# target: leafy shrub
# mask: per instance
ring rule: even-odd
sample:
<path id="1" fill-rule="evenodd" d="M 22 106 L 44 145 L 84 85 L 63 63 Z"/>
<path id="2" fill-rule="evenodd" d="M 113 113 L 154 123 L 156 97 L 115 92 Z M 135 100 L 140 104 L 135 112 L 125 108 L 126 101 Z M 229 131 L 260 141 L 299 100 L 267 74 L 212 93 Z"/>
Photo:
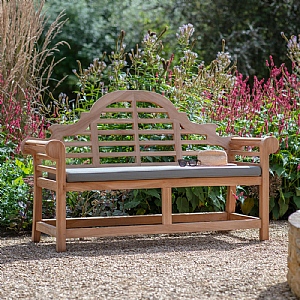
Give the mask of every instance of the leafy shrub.
<path id="1" fill-rule="evenodd" d="M 25 158 L 14 154 L 14 152 L 16 145 L 11 142 L 5 144 L 4 139 L 5 141 L 4 135 L 0 133 L 1 142 L 0 145 L 0 228 L 5 229 L 3 230 L 10 229 L 19 232 L 19 231 L 28 229 L 32 222 L 32 207 L 33 195 L 31 187 L 27 182 L 25 178 L 33 173 L 32 161 L 24 159 Z"/>
<path id="2" fill-rule="evenodd" d="M 124 190 L 118 191 L 96 191 L 74 192 L 69 192 L 67 196 L 67 217 L 77 217 L 100 216 L 113 216 L 126 215 L 124 203 L 128 193 L 128 191 Z"/>

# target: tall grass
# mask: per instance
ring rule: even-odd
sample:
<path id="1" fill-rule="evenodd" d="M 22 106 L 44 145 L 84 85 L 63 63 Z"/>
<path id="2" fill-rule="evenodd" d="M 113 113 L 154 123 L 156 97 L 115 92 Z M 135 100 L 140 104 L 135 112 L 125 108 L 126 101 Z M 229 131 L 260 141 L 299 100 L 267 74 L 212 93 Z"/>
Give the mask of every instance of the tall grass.
<path id="1" fill-rule="evenodd" d="M 60 61 L 55 61 L 55 52 L 59 51 L 59 47 L 63 42 L 53 44 L 52 41 L 60 31 L 66 20 L 62 20 L 64 16 L 62 12 L 45 32 L 46 19 L 43 10 L 45 1 L 39 1 L 39 5 L 35 0 L 2 0 L 0 3 L 0 131 L 4 132 L 9 140 L 13 140 L 18 144 L 26 135 L 42 135 L 41 131 L 43 120 L 38 114 L 38 108 L 42 99 L 43 93 L 47 92 L 49 82 L 54 67 Z"/>

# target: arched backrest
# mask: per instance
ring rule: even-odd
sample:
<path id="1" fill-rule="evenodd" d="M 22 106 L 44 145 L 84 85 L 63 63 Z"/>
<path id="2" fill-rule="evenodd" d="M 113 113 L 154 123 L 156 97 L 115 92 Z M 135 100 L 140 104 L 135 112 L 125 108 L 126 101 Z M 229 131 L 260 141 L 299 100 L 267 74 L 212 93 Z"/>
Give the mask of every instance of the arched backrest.
<path id="1" fill-rule="evenodd" d="M 174 105 L 165 97 L 154 92 L 129 90 L 127 91 L 118 91 L 107 94 L 94 103 L 90 111 L 82 114 L 80 119 L 77 123 L 69 125 L 52 125 L 50 129 L 52 138 L 64 141 L 67 151 L 70 164 L 81 164 L 85 166 L 90 165 L 94 167 L 129 164 L 133 166 L 151 164 L 177 164 L 177 159 L 187 156 L 195 156 L 202 145 L 215 145 L 227 149 L 230 137 L 219 137 L 216 133 L 216 124 L 198 124 L 190 122 L 185 113 L 178 112 Z"/>

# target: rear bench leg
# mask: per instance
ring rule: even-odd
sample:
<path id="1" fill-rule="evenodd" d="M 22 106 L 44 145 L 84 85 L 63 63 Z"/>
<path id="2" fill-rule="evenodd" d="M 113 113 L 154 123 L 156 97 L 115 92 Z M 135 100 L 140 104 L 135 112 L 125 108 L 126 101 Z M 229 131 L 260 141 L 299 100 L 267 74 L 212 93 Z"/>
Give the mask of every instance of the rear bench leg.
<path id="1" fill-rule="evenodd" d="M 236 186 L 227 186 L 227 190 L 226 205 L 225 211 L 227 212 L 227 218 L 229 221 L 230 217 L 230 214 L 235 212 L 236 208 L 236 197 L 235 199 L 236 191 Z"/>
<path id="2" fill-rule="evenodd" d="M 41 232 L 36 230 L 37 224 L 37 222 L 41 221 L 42 217 L 42 188 L 38 187 L 37 188 L 36 179 L 35 181 L 34 188 L 34 192 L 33 211 L 32 232 L 32 241 L 38 243 L 40 240 Z"/>
<path id="3" fill-rule="evenodd" d="M 166 187 L 162 188 L 162 224 L 164 225 L 168 225 L 172 224 L 172 188 L 170 187 Z"/>

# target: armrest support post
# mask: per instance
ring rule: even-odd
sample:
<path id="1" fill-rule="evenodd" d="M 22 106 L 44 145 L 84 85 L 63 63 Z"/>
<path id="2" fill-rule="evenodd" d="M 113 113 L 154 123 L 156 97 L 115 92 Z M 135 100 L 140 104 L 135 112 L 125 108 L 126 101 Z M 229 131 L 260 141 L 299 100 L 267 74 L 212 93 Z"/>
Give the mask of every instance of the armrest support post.
<path id="1" fill-rule="evenodd" d="M 243 153 L 246 157 L 248 151 L 240 150 L 247 146 L 254 147 L 258 147 L 259 151 L 256 152 L 260 159 L 259 166 L 260 164 L 262 174 L 261 177 L 261 184 L 259 187 L 259 216 L 261 220 L 260 236 L 260 240 L 265 240 L 269 239 L 269 155 L 276 152 L 279 148 L 279 143 L 277 139 L 272 136 L 261 138 L 253 138 L 233 137 L 230 142 L 229 157 L 230 161 L 235 160 L 235 155 L 234 151 L 239 150 L 238 154 Z"/>
<path id="2" fill-rule="evenodd" d="M 66 251 L 66 160 L 65 147 L 64 143 L 58 140 L 51 140 L 46 146 L 46 154 L 54 159 L 56 163 L 56 224 L 56 240 L 57 238 L 56 248 L 57 252 L 61 252 Z"/>

